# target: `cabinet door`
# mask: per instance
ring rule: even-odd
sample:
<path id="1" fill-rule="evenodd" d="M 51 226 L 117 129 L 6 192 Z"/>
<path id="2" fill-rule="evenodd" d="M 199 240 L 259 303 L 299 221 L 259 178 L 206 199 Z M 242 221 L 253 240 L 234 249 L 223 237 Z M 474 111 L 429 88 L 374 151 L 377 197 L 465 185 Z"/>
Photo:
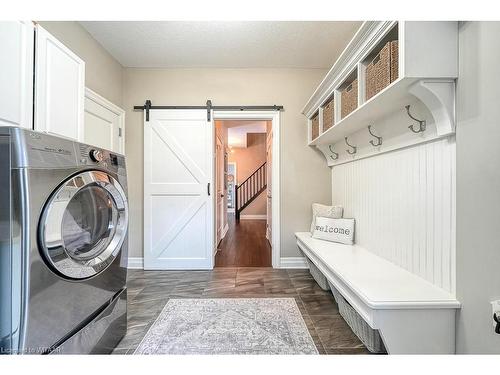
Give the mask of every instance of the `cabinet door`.
<path id="1" fill-rule="evenodd" d="M 125 153 L 124 134 L 124 125 L 125 114 L 124 110 L 120 108 L 86 87 L 85 94 L 85 114 L 84 118 L 85 134 L 84 142 L 88 144 L 100 147 L 114 152 L 123 154 Z"/>
<path id="2" fill-rule="evenodd" d="M 19 126 L 32 129 L 33 99 L 33 76 L 34 28 L 32 22 L 12 21 L 2 21 L 0 24 L 0 125 L 15 126 Z"/>
<path id="3" fill-rule="evenodd" d="M 35 121 L 34 126 L 35 130 L 42 131 L 80 141 L 84 141 L 84 98 L 85 76 L 85 62 L 39 25 L 36 25 L 36 38 L 35 61 L 36 68 L 35 83 Z"/>

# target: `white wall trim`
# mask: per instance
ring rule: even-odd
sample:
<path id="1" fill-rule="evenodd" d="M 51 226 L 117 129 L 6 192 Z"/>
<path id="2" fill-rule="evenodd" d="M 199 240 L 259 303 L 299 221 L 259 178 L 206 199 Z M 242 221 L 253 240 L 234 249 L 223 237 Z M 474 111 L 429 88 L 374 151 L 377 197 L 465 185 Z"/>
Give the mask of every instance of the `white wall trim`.
<path id="1" fill-rule="evenodd" d="M 273 135 L 272 146 L 273 150 L 272 173 L 272 236 L 271 242 L 272 246 L 272 266 L 275 268 L 281 268 L 280 244 L 281 238 L 280 222 L 281 218 L 281 192 L 280 179 L 281 181 L 280 145 L 281 111 L 214 111 L 214 119 L 221 120 L 240 120 L 244 119 L 261 120 L 272 120 L 272 126 Z"/>
<path id="2" fill-rule="evenodd" d="M 267 220 L 267 215 L 265 214 L 248 214 L 246 215 L 240 215 L 240 219 L 243 220 Z"/>
<path id="3" fill-rule="evenodd" d="M 143 257 L 128 257 L 128 261 L 127 266 L 128 269 L 143 269 Z"/>
<path id="4" fill-rule="evenodd" d="M 117 115 L 119 119 L 119 127 L 121 128 L 120 147 L 120 153 L 125 155 L 125 111 L 121 108 L 116 105 L 87 87 L 85 87 L 85 98 L 86 98 L 107 109 Z"/>
<path id="5" fill-rule="evenodd" d="M 221 240 L 224 239 L 228 231 L 229 227 L 228 223 L 225 224 L 227 225 L 225 225 L 221 234 Z"/>
<path id="6" fill-rule="evenodd" d="M 284 257 L 280 259 L 280 263 L 278 268 L 299 269 L 307 269 L 309 268 L 305 257 Z M 130 269 L 143 269 L 143 257 L 129 257 L 128 259 L 127 268 Z"/>
<path id="7" fill-rule="evenodd" d="M 305 257 L 284 257 L 280 259 L 280 268 L 297 269 L 308 269 L 309 267 L 307 261 Z"/>

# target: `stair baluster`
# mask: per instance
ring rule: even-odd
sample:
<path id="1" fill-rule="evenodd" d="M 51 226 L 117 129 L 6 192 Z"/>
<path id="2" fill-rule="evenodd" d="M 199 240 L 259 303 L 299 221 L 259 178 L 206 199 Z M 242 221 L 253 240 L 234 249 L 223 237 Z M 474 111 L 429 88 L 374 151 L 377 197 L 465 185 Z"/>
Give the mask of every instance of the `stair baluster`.
<path id="1" fill-rule="evenodd" d="M 266 169 L 266 163 L 264 163 L 255 171 L 242 183 L 238 185 L 235 185 L 235 217 L 237 221 L 239 221 L 241 212 L 253 202 L 262 192 L 266 190 L 267 186 Z"/>

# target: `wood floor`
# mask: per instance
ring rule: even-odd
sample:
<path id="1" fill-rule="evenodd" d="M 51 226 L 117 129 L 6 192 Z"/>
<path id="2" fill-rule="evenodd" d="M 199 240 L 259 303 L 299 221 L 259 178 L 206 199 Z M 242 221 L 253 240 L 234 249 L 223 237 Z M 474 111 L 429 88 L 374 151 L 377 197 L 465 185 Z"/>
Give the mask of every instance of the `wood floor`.
<path id="1" fill-rule="evenodd" d="M 315 344 L 320 354 L 370 354 L 339 314 L 336 302 L 329 291 L 323 291 L 312 278 L 308 270 L 288 269 L 254 268 L 217 268 L 212 271 L 155 271 L 129 270 L 127 282 L 128 292 L 128 327 L 127 334 L 114 350 L 113 354 L 132 354 L 162 310 L 170 298 L 262 298 L 285 297 L 294 298 Z"/>
<path id="2" fill-rule="evenodd" d="M 271 247 L 266 237 L 266 220 L 242 220 L 236 222 L 233 215 L 228 215 L 228 221 L 229 229 L 224 239 L 220 242 L 215 259 L 215 267 L 272 267 L 271 252 Z"/>

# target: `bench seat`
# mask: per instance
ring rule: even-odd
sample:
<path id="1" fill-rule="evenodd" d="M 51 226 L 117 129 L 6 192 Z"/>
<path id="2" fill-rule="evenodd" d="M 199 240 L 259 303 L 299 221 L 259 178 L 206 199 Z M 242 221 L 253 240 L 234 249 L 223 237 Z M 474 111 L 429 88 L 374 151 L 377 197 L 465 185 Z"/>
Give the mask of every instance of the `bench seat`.
<path id="1" fill-rule="evenodd" d="M 312 238 L 309 232 L 296 232 L 297 244 L 302 251 L 315 265 L 338 291 L 373 329 L 378 329 L 389 353 L 455 353 L 455 319 L 456 309 L 460 308 L 460 304 L 453 295 L 429 282 L 357 245 L 345 245 Z"/>

